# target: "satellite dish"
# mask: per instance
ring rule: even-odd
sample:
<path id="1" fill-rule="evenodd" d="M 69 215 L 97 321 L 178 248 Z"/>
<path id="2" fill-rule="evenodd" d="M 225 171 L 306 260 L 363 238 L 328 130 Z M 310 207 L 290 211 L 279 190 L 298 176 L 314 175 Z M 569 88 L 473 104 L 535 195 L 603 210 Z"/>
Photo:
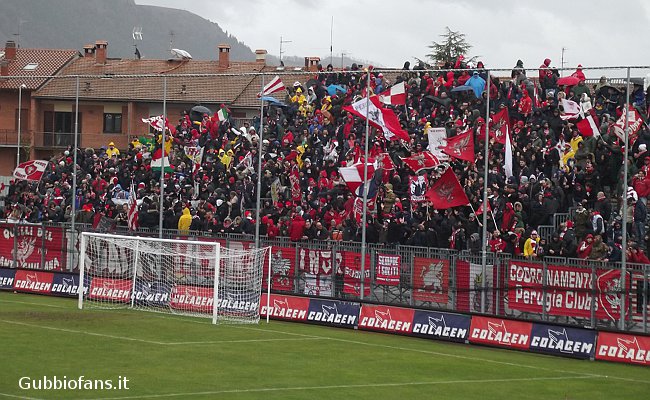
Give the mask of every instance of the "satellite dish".
<path id="1" fill-rule="evenodd" d="M 175 56 L 179 58 L 186 59 L 192 59 L 192 57 L 187 51 L 180 49 L 172 48 L 171 51 L 171 53 Z"/>

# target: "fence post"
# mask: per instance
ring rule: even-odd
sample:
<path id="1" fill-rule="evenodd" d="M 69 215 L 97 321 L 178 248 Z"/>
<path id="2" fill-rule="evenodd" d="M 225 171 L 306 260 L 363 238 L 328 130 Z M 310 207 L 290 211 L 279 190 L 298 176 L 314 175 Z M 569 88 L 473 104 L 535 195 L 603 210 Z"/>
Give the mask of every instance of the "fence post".
<path id="1" fill-rule="evenodd" d="M 17 249 L 17 240 L 18 228 L 18 224 L 14 224 L 12 228 L 13 234 L 13 267 L 14 269 L 18 268 Z"/>
<path id="2" fill-rule="evenodd" d="M 648 265 L 644 265 L 643 268 L 643 333 L 648 333 L 648 279 L 650 279 L 650 268 Z"/>
<path id="3" fill-rule="evenodd" d="M 547 262 L 544 260 L 542 260 L 543 275 L 542 280 L 542 318 L 543 322 L 548 320 L 547 309 L 547 295 L 546 297 L 547 291 L 548 280 L 547 277 Z"/>
<path id="4" fill-rule="evenodd" d="M 46 265 L 45 266 L 46 245 L 45 222 L 41 222 L 41 251 L 40 270 L 44 270 Z"/>
<path id="5" fill-rule="evenodd" d="M 501 270 L 502 268 L 501 263 L 497 263 L 496 253 L 489 253 L 492 260 L 493 271 L 496 271 L 495 275 L 496 282 L 493 286 L 493 290 L 492 291 L 493 295 L 494 311 L 495 315 L 500 315 L 501 289 L 502 291 L 501 284 Z"/>
<path id="6" fill-rule="evenodd" d="M 597 282 L 596 269 L 595 264 L 591 263 L 591 276 L 592 284 L 590 308 L 590 318 L 591 328 L 596 328 L 596 312 L 595 309 L 597 300 L 598 302 L 597 287 Z"/>

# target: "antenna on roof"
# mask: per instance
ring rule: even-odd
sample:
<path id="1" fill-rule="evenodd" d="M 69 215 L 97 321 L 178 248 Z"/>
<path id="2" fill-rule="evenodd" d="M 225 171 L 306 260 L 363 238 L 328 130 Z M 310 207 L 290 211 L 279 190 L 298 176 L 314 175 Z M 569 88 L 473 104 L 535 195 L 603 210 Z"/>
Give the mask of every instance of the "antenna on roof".
<path id="1" fill-rule="evenodd" d="M 137 40 L 141 41 L 143 40 L 142 35 L 142 27 L 134 27 L 132 31 L 133 42 L 134 41 L 133 45 L 135 49 L 135 53 L 134 53 L 137 59 L 141 59 L 141 54 L 137 46 Z"/>
<path id="2" fill-rule="evenodd" d="M 173 30 L 170 30 L 169 37 L 170 35 L 170 42 L 169 46 L 170 52 L 173 48 L 173 39 L 175 34 Z"/>

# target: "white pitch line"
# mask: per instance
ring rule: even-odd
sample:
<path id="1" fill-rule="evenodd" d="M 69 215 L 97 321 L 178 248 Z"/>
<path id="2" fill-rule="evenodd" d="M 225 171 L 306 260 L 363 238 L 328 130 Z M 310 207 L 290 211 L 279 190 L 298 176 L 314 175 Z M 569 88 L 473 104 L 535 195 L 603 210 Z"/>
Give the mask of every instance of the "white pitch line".
<path id="1" fill-rule="evenodd" d="M 40 303 L 27 302 L 21 301 L 7 300 L 1 299 L 0 302 L 14 303 L 19 304 L 32 305 L 48 307 L 54 308 L 67 309 L 71 309 L 68 307 L 61 306 L 59 305 L 55 305 Z"/>
<path id="2" fill-rule="evenodd" d="M 337 385 L 315 386 L 287 387 L 254 388 L 248 389 L 235 389 L 215 391 L 173 393 L 133 396 L 116 397 L 96 398 L 92 400 L 120 400 L 139 399 L 196 396 L 203 396 L 223 394 L 254 393 L 271 392 L 294 391 L 321 390 L 342 389 L 392 387 L 418 386 L 447 384 L 500 383 L 565 380 L 590 379 L 596 378 L 595 376 L 585 375 L 584 376 L 566 377 L 567 376 L 555 377 L 508 378 L 496 379 L 466 380 L 436 381 L 383 383 L 363 384 Z"/>
<path id="3" fill-rule="evenodd" d="M 43 400 L 38 398 L 33 397 L 23 396 L 8 394 L 4 393 L 0 393 L 0 397 L 4 397 L 21 399 L 30 400 Z"/>
<path id="4" fill-rule="evenodd" d="M 213 341 L 207 341 L 185 342 L 171 342 L 163 343 L 166 345 L 186 345 L 209 344 L 222 344 L 239 343 L 262 342 L 288 341 L 318 340 L 329 340 L 328 338 L 322 337 L 307 337 L 305 338 L 282 338 L 260 339 L 251 339 L 235 340 Z"/>
<path id="5" fill-rule="evenodd" d="M 0 320 L 0 322 L 43 329 L 58 331 L 69 333 L 80 334 L 102 337 L 120 340 L 134 341 L 157 345 L 169 346 L 182 345 L 218 344 L 232 344 L 239 343 L 262 342 L 291 341 L 314 340 L 329 340 L 329 338 L 323 337 L 286 338 L 254 339 L 228 340 L 218 341 L 204 341 L 170 342 L 154 341 L 143 339 L 134 338 L 84 331 L 62 328 L 27 323 L 7 320 Z"/>
<path id="6" fill-rule="evenodd" d="M 43 329 L 71 333 L 102 337 L 121 340 L 132 341 L 151 344 L 164 345 L 164 342 L 153 341 L 142 339 L 127 337 L 97 333 L 77 330 L 40 325 L 21 322 L 8 320 L 0 320 L 0 322 Z"/>

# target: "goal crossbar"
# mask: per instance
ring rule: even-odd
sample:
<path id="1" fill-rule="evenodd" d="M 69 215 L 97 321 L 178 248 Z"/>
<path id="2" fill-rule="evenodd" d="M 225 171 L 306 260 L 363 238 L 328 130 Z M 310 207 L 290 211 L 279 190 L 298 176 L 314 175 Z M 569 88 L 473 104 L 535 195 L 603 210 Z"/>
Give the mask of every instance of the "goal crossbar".
<path id="1" fill-rule="evenodd" d="M 83 290 L 79 291 L 78 308 L 101 308 L 106 309 L 123 308 L 212 318 L 212 322 L 255 323 L 259 322 L 259 307 L 262 289 L 262 277 L 265 261 L 271 262 L 270 247 L 242 249 L 228 248 L 213 239 L 199 240 L 182 240 L 116 235 L 83 231 L 81 235 L 79 270 Z M 268 278 L 266 292 L 270 291 L 270 280 Z"/>

